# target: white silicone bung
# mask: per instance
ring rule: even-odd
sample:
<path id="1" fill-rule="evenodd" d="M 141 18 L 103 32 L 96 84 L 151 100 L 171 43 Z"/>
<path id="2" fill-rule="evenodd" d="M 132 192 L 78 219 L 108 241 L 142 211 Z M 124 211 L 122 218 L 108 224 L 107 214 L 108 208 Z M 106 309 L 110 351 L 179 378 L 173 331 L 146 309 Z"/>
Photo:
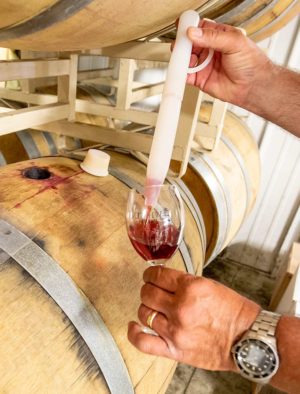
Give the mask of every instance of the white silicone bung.
<path id="1" fill-rule="evenodd" d="M 107 176 L 108 174 L 108 169 L 110 160 L 110 156 L 106 153 L 102 151 L 95 149 L 89 149 L 86 156 L 84 160 L 80 165 L 81 168 L 86 172 L 92 175 L 97 176 Z"/>

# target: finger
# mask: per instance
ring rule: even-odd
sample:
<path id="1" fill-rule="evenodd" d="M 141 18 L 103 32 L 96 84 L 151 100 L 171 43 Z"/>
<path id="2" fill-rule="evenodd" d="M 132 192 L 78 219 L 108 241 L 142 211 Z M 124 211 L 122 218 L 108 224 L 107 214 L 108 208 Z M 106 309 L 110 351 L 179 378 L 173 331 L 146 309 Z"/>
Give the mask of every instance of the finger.
<path id="1" fill-rule="evenodd" d="M 152 329 L 157 332 L 160 336 L 165 337 L 168 335 L 168 321 L 165 315 L 159 312 L 158 312 L 154 319 L 152 323 Z M 140 321 L 143 325 L 147 326 L 147 320 L 150 315 L 153 311 L 153 310 L 142 304 L 141 304 L 138 310 L 138 317 Z"/>
<path id="2" fill-rule="evenodd" d="M 207 18 L 203 17 L 205 18 L 201 18 L 203 19 L 199 22 L 203 21 L 204 22 L 210 22 L 216 24 L 217 22 L 211 19 Z"/>
<path id="3" fill-rule="evenodd" d="M 207 48 L 205 48 L 201 50 L 198 56 L 197 63 L 196 63 L 197 65 L 200 64 L 207 58 L 209 51 Z"/>
<path id="4" fill-rule="evenodd" d="M 241 29 L 227 24 L 217 23 L 210 19 L 204 18 L 200 21 L 199 26 L 200 27 L 205 28 L 218 30 L 221 31 L 234 31 L 238 29 L 240 30 Z"/>
<path id="5" fill-rule="evenodd" d="M 145 270 L 143 275 L 143 279 L 145 283 L 151 283 L 156 286 L 162 289 L 166 290 L 170 292 L 176 292 L 178 285 L 178 281 L 186 274 L 180 271 L 179 271 L 161 266 L 154 267 L 150 267 Z"/>
<path id="6" fill-rule="evenodd" d="M 193 86 L 196 84 L 196 73 L 191 73 L 193 74 L 187 74 L 186 83 Z"/>
<path id="7" fill-rule="evenodd" d="M 241 49 L 245 44 L 246 37 L 237 29 L 229 31 L 223 31 L 215 29 L 198 28 L 190 27 L 188 30 L 188 36 L 196 47 L 211 48 L 226 54 L 234 53 Z"/>
<path id="8" fill-rule="evenodd" d="M 169 317 L 170 312 L 173 308 L 172 309 L 173 301 L 173 295 L 149 283 L 146 284 L 141 287 L 141 300 L 144 305 L 151 309 L 162 313 Z"/>
<path id="9" fill-rule="evenodd" d="M 187 76 L 186 83 L 191 85 L 195 85 L 196 79 L 196 74 L 194 73 L 188 73 Z M 198 63 L 198 56 L 196 54 L 192 54 L 190 60 L 189 67 L 195 67 Z"/>
<path id="10" fill-rule="evenodd" d="M 190 60 L 189 67 L 195 67 L 198 63 L 198 56 L 196 54 L 192 54 Z"/>
<path id="11" fill-rule="evenodd" d="M 127 335 L 129 340 L 136 348 L 145 353 L 166 357 L 173 358 L 171 353 L 166 342 L 160 337 L 147 334 L 143 332 L 141 326 L 135 322 L 130 322 L 128 325 L 128 333 Z"/>
<path id="12" fill-rule="evenodd" d="M 205 28 L 203 27 L 208 28 L 216 28 L 217 24 L 216 22 L 212 20 L 207 18 L 204 18 L 200 20 L 198 27 Z"/>
<path id="13" fill-rule="evenodd" d="M 198 86 L 201 90 L 203 90 L 207 81 L 208 80 L 213 68 L 215 64 L 215 56 L 214 56 L 211 62 L 203 69 L 195 73 L 191 73 L 195 75 L 194 85 Z M 199 55 L 197 64 L 200 64 L 204 62 L 208 55 L 208 49 L 206 48 L 202 50 L 201 51 Z M 190 81 L 187 82 L 190 83 Z"/>

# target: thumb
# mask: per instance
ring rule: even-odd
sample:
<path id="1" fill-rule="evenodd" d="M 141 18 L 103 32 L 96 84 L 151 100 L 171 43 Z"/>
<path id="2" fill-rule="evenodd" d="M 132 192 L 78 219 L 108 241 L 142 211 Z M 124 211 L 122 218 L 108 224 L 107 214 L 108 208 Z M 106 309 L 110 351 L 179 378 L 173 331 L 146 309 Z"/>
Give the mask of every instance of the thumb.
<path id="1" fill-rule="evenodd" d="M 214 29 L 200 28 L 190 27 L 187 32 L 188 37 L 192 41 L 195 46 L 205 48 L 211 48 L 220 52 L 228 54 L 236 52 L 244 45 L 247 39 L 242 32 L 237 29 L 233 29 L 229 31 L 225 31 Z"/>

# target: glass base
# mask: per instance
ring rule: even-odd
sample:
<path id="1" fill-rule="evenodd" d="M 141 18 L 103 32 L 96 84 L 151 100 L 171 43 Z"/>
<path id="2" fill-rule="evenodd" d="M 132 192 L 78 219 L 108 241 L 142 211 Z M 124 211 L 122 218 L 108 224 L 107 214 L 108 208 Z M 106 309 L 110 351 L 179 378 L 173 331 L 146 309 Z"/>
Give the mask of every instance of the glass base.
<path id="1" fill-rule="evenodd" d="M 147 263 L 151 266 L 165 266 L 165 265 L 167 261 L 166 259 L 161 259 L 157 260 L 148 260 Z"/>

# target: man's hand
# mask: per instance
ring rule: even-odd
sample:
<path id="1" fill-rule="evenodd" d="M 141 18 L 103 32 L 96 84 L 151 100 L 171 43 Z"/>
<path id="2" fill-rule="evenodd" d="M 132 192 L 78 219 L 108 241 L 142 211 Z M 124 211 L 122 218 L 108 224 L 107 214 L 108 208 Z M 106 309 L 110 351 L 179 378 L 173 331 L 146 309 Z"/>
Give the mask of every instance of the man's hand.
<path id="1" fill-rule="evenodd" d="M 192 40 L 193 46 L 190 67 L 194 67 L 198 63 L 202 63 L 207 55 L 207 47 L 215 50 L 214 56 L 210 64 L 203 70 L 188 76 L 187 83 L 194 85 L 214 97 L 244 108 L 274 123 L 288 131 L 300 137 L 300 124 L 299 120 L 300 106 L 300 74 L 273 64 L 261 49 L 238 29 L 229 25 L 217 24 L 212 21 L 202 20 L 198 29 L 193 27 L 188 29 L 188 36 Z"/>
<path id="2" fill-rule="evenodd" d="M 153 328 L 159 336 L 154 336 L 144 333 L 141 326 L 135 322 L 129 322 L 128 335 L 130 342 L 140 350 L 147 353 L 163 356 L 201 368 L 212 370 L 236 370 L 230 351 L 233 344 L 238 341 L 245 331 L 249 329 L 261 309 L 258 305 L 220 284 L 211 280 L 201 277 L 197 277 L 174 270 L 162 267 L 150 267 L 145 271 L 144 276 L 145 285 L 141 289 L 141 304 L 138 313 L 139 320 L 143 325 L 147 325 L 147 319 L 153 310 L 159 312 L 153 322 Z"/>
<path id="3" fill-rule="evenodd" d="M 224 101 L 232 103 L 241 106 L 245 105 L 253 84 L 256 84 L 261 74 L 265 76 L 268 69 L 272 68 L 272 63 L 264 53 L 259 49 L 255 43 L 245 36 L 241 30 L 231 26 L 223 24 L 217 24 L 212 21 L 202 20 L 198 28 L 188 28 L 188 36 L 193 43 L 192 55 L 190 65 L 192 67 L 201 62 L 207 57 L 207 48 L 211 48 L 215 50 L 214 56 L 210 64 L 203 70 L 188 76 L 187 83 L 194 85 L 198 87 L 205 92 Z"/>

